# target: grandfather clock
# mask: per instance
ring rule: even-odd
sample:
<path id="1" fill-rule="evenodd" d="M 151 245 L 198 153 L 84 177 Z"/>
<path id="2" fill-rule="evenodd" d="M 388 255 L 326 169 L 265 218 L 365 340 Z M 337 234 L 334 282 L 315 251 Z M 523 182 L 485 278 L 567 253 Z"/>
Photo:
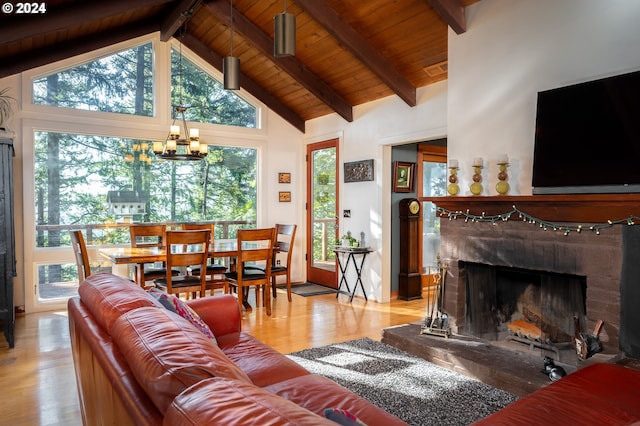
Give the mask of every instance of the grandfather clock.
<path id="1" fill-rule="evenodd" d="M 399 204 L 400 226 L 400 262 L 399 285 L 399 299 L 408 300 L 422 298 L 422 290 L 420 264 L 420 253 L 419 246 L 421 239 L 419 233 L 421 216 L 421 204 L 418 199 L 411 198 L 401 199 Z"/>

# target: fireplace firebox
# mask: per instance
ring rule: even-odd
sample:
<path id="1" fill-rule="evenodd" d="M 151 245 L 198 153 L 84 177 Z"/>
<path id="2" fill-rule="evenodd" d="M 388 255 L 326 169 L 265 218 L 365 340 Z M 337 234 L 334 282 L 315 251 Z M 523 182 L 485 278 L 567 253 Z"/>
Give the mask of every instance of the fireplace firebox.
<path id="1" fill-rule="evenodd" d="M 572 348 L 575 332 L 575 318 L 579 321 L 584 329 L 586 310 L 586 277 L 574 275 L 530 270 L 519 268 L 489 265 L 470 262 L 460 262 L 460 272 L 464 274 L 466 285 L 466 310 L 465 323 L 462 329 L 463 333 L 488 340 L 512 340 L 559 354 L 560 350 Z"/>

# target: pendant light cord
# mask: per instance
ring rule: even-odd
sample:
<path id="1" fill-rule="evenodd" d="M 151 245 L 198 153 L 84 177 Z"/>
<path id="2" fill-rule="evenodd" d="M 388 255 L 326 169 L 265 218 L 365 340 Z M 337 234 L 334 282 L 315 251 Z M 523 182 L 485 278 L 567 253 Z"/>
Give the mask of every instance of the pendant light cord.
<path id="1" fill-rule="evenodd" d="M 230 3 L 230 56 L 233 57 L 233 0 L 231 0 Z"/>

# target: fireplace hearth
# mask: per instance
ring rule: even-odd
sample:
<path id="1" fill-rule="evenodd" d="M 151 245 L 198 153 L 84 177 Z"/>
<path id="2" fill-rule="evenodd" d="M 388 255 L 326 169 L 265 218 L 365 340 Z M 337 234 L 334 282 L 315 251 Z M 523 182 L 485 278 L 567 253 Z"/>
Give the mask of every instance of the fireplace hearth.
<path id="1" fill-rule="evenodd" d="M 640 331 L 632 323 L 635 313 L 629 313 L 627 297 L 638 298 L 636 284 L 640 275 L 640 260 L 637 254 L 640 250 L 640 226 L 619 226 L 602 229 L 598 234 L 594 232 L 572 233 L 566 236 L 561 232 L 545 231 L 526 222 L 510 220 L 494 224 L 489 223 L 441 219 L 441 257 L 449 265 L 444 306 L 453 333 L 495 339 L 508 335 L 508 322 L 503 317 L 509 316 L 504 312 L 483 318 L 478 326 L 472 321 L 480 315 L 468 301 L 478 297 L 477 289 L 467 287 L 469 265 L 483 265 L 491 271 L 512 271 L 553 276 L 565 276 L 564 281 L 572 281 L 569 299 L 573 304 L 561 305 L 560 310 L 565 316 L 561 319 L 553 319 L 553 326 L 570 336 L 574 334 L 573 317 L 577 313 L 583 330 L 591 330 L 600 319 L 604 324 L 600 336 L 604 352 L 613 355 L 623 352 L 632 358 L 640 358 Z M 511 317 L 510 322 L 527 317 L 520 311 Z M 549 300 L 545 297 L 540 308 L 546 314 Z M 505 324 L 489 330 L 486 322 L 493 324 L 501 321 Z M 547 343 L 547 331 L 541 333 L 541 340 Z M 564 337 L 556 340 L 561 343 L 565 341 Z"/>

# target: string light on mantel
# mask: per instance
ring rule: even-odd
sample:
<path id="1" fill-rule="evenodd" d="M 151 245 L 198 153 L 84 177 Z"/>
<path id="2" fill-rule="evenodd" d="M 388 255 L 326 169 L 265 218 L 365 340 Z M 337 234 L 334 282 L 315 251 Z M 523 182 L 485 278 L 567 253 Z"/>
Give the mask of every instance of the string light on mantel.
<path id="1" fill-rule="evenodd" d="M 490 223 L 495 226 L 500 222 L 506 222 L 516 215 L 519 220 L 537 225 L 545 231 L 550 230 L 563 232 L 566 237 L 572 231 L 579 233 L 584 230 L 589 230 L 594 232 L 599 236 L 600 230 L 618 225 L 625 224 L 630 226 L 636 224 L 636 221 L 640 221 L 640 217 L 636 216 L 631 216 L 625 219 L 613 220 L 609 220 L 605 223 L 591 224 L 589 226 L 566 224 L 568 223 L 557 223 L 537 218 L 519 209 L 514 204 L 511 211 L 500 214 L 492 215 L 486 215 L 484 212 L 480 215 L 471 214 L 467 208 L 466 212 L 458 211 L 451 211 L 438 206 L 436 210 L 440 217 L 446 217 L 450 220 L 464 219 L 465 222 L 477 222 Z"/>

